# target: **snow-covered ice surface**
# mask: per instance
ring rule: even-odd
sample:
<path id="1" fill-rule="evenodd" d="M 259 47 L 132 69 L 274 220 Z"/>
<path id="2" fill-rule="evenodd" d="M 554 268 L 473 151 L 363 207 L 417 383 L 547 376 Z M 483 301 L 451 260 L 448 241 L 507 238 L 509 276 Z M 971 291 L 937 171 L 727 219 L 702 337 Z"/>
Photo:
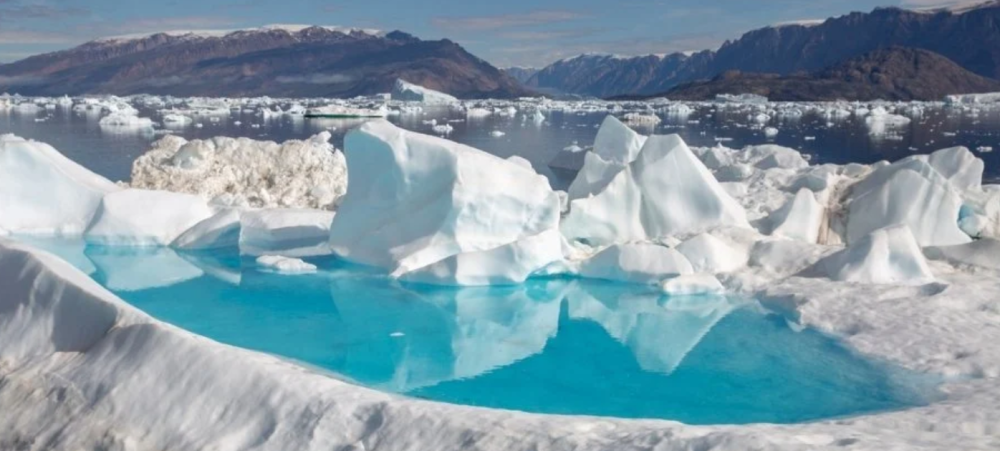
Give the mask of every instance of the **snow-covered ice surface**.
<path id="1" fill-rule="evenodd" d="M 940 398 L 925 407 L 794 425 L 690 426 L 674 422 L 538 415 L 457 406 L 397 397 L 354 386 L 273 357 L 221 345 L 160 322 L 137 311 L 58 258 L 6 240 L 0 242 L 0 299 L 0 407 L 18 415 L 0 415 L 0 448 L 221 449 L 587 449 L 602 450 L 705 449 L 995 449 L 1000 440 L 1000 275 L 996 242 L 1000 216 L 1000 188 L 982 184 L 982 161 L 963 148 L 887 165 L 812 165 L 796 152 L 778 146 L 689 148 L 677 135 L 637 139 L 620 128 L 587 154 L 618 159 L 587 194 L 573 199 L 564 217 L 557 192 L 530 168 L 462 146 L 373 121 L 352 134 L 345 147 L 351 183 L 329 230 L 332 252 L 401 276 L 448 283 L 515 283 L 546 265 L 544 272 L 660 284 L 666 292 L 714 291 L 713 277 L 728 292 L 752 297 L 808 325 L 838 336 L 864 354 L 944 377 Z M 26 160 L 38 176 L 0 185 L 0 228 L 75 233 L 118 244 L 212 243 L 245 227 L 242 219 L 199 196 L 124 190 L 54 155 Z M 23 185 L 66 185 L 66 191 L 44 191 L 29 205 L 8 202 Z M 871 118 L 872 129 L 901 125 L 887 110 L 850 112 Z M 24 164 L 7 139 L 0 157 L 0 174 Z M 86 192 L 82 209 L 65 212 L 57 207 Z M 162 204 L 164 218 L 137 215 Z M 177 263 L 177 280 L 198 274 Z M 556 256 L 534 250 L 559 248 Z M 6 220 L 7 205 L 19 216 Z"/>
<path id="2" fill-rule="evenodd" d="M 405 101 L 414 101 L 416 102 L 444 104 L 451 103 L 457 103 L 458 99 L 453 96 L 405 81 L 399 78 L 395 83 L 391 95 L 392 100 Z"/>

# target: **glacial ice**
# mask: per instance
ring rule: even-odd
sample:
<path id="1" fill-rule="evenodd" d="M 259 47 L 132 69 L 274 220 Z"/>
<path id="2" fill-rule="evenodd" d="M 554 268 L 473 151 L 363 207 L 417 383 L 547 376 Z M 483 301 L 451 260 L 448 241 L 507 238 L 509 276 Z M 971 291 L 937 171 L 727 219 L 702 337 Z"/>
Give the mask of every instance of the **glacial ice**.
<path id="1" fill-rule="evenodd" d="M 104 195 L 119 190 L 115 184 L 93 173 L 65 157 L 52 147 L 46 144 L 22 139 L 11 135 L 2 135 L 0 139 L 0 228 L 9 232 L 27 234 L 81 234 L 91 221 Z"/>
<path id="2" fill-rule="evenodd" d="M 561 226 L 567 238 L 596 245 L 637 240 L 648 240 L 686 233 L 693 233 L 721 225 L 749 227 L 744 209 L 726 193 L 712 174 L 677 135 L 651 137 L 645 142 L 635 160 L 617 174 L 594 196 L 571 200 L 569 214 L 565 217 Z"/>
<path id="3" fill-rule="evenodd" d="M 580 264 L 579 273 L 582 277 L 630 283 L 646 284 L 658 283 L 668 278 L 683 275 L 693 274 L 694 270 L 691 264 L 683 254 L 674 249 L 654 244 L 638 243 L 613 245 L 603 250 Z"/>
<path id="4" fill-rule="evenodd" d="M 265 270 L 286 274 L 303 274 L 314 273 L 317 271 L 317 267 L 300 259 L 280 256 L 268 255 L 257 257 L 256 262 L 258 266 Z"/>
<path id="5" fill-rule="evenodd" d="M 624 169 L 627 165 L 634 161 L 646 141 L 646 137 L 634 131 L 614 117 L 609 115 L 603 121 L 598 131 L 592 151 L 584 154 L 584 162 L 582 168 L 572 183 L 568 191 L 570 200 L 584 198 L 590 195 L 595 194 L 605 187 L 617 173 Z"/>
<path id="6" fill-rule="evenodd" d="M 836 281 L 882 284 L 923 284 L 932 282 L 934 278 L 917 241 L 907 226 L 898 225 L 876 230 L 853 242 L 846 248 L 822 259 L 807 273 L 824 276 Z"/>
<path id="7" fill-rule="evenodd" d="M 434 104 L 444 104 L 457 103 L 458 99 L 453 96 L 410 83 L 398 78 L 394 84 L 391 96 L 392 100 L 403 101 L 410 101 Z"/>
<path id="8" fill-rule="evenodd" d="M 532 170 L 469 147 L 442 139 L 403 130 L 385 121 L 372 121 L 350 132 L 344 143 L 351 183 L 330 229 L 330 244 L 333 251 L 345 259 L 386 269 L 394 276 L 398 277 L 461 254 L 488 251 L 512 244 L 557 228 L 560 214 L 559 198 L 550 188 L 547 180 Z M 491 257 L 508 256 L 521 257 L 520 252 L 501 252 L 484 254 Z M 466 260 L 483 262 L 484 253 Z"/>
<path id="9" fill-rule="evenodd" d="M 813 243 L 819 242 L 820 236 L 827 224 L 826 211 L 824 207 L 818 203 L 812 191 L 802 187 L 791 200 L 780 209 L 775 211 L 768 219 L 771 225 L 771 236 L 781 236 Z"/>
<path id="10" fill-rule="evenodd" d="M 168 246 L 186 231 L 197 224 L 213 216 L 214 212 L 204 199 L 197 196 L 172 192 L 132 189 L 126 189 L 106 194 L 101 200 L 93 219 L 84 234 L 86 241 L 97 244 L 132 246 Z"/>
<path id="11" fill-rule="evenodd" d="M 242 255 L 260 256 L 265 255 L 289 257 L 302 257 L 330 254 L 329 243 L 330 227 L 335 218 L 335 214 L 329 211 L 301 209 L 262 209 L 242 212 L 240 216 L 239 249 Z"/>
<path id="12" fill-rule="evenodd" d="M 660 285 L 663 292 L 670 296 L 687 296 L 713 294 L 723 293 L 725 289 L 715 276 L 708 274 L 690 274 L 664 280 Z"/>

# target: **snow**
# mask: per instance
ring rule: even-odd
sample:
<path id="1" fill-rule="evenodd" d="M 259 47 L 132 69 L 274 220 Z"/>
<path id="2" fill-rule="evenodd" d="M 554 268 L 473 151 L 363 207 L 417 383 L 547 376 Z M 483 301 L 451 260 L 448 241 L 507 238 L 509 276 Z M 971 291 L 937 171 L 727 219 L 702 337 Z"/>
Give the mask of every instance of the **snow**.
<path id="1" fill-rule="evenodd" d="M 119 190 L 114 184 L 66 158 L 55 149 L 47 144 L 26 140 L 10 135 L 2 135 L 0 139 L 0 229 L 20 234 L 48 234 L 77 235 L 83 232 L 93 217 L 104 195 Z"/>
<path id="2" fill-rule="evenodd" d="M 190 141 L 174 136 L 167 136 L 153 143 L 152 148 L 133 162 L 131 185 L 137 188 L 165 190 L 197 194 L 229 204 L 256 207 L 291 207 L 325 209 L 334 209 L 347 189 L 346 163 L 342 154 L 329 143 L 330 132 L 322 132 L 306 140 L 290 140 L 280 144 L 243 138 L 236 139 L 223 137 Z"/>
<path id="3" fill-rule="evenodd" d="M 616 174 L 604 188 L 591 197 L 571 200 L 569 214 L 563 219 L 562 230 L 568 239 L 587 242 L 592 245 L 617 243 L 634 240 L 647 240 L 685 233 L 695 233 L 711 227 L 725 225 L 749 227 L 744 210 L 722 187 L 705 166 L 677 135 L 657 136 L 647 139 L 635 160 Z"/>
<path id="4" fill-rule="evenodd" d="M 431 104 L 446 104 L 458 102 L 458 99 L 450 95 L 414 84 L 408 82 L 398 78 L 394 84 L 391 96 L 392 100 L 420 102 Z"/>
<path id="5" fill-rule="evenodd" d="M 512 244 L 557 228 L 560 214 L 559 198 L 550 188 L 547 180 L 532 170 L 473 148 L 438 138 L 406 131 L 384 121 L 372 121 L 350 132 L 345 139 L 345 152 L 352 181 L 330 229 L 330 244 L 335 253 L 348 260 L 382 268 L 398 277 L 461 254 L 488 251 Z M 520 251 L 499 251 L 486 257 L 481 256 L 464 259 L 459 264 L 510 255 L 520 258 Z"/>
<path id="6" fill-rule="evenodd" d="M 113 36 L 97 39 L 91 42 L 108 44 L 145 39 L 157 34 L 164 34 L 169 36 L 205 39 L 210 38 L 221 38 L 236 33 L 262 33 L 277 30 L 282 30 L 292 34 L 298 33 L 309 28 L 318 27 L 333 32 L 345 34 L 361 33 L 373 36 L 380 36 L 384 34 L 380 30 L 335 26 L 324 26 L 297 24 L 274 24 L 255 28 L 232 29 L 180 30 L 171 30 Z"/>
<path id="7" fill-rule="evenodd" d="M 139 246 L 169 245 L 186 231 L 200 222 L 212 217 L 214 213 L 205 200 L 197 196 L 170 192 L 133 189 L 126 189 L 107 194 L 103 197 L 91 222 L 83 235 L 89 243 L 108 245 Z"/>
<path id="8" fill-rule="evenodd" d="M 300 259 L 280 256 L 265 255 L 257 258 L 256 262 L 258 266 L 265 270 L 286 274 L 303 274 L 314 273 L 317 271 L 317 267 Z"/>
<path id="9" fill-rule="evenodd" d="M 907 226 L 899 225 L 875 231 L 851 244 L 850 246 L 819 261 L 809 273 L 824 276 L 836 281 L 882 284 L 914 284 L 919 285 L 933 282 L 934 278 L 917 242 Z"/>

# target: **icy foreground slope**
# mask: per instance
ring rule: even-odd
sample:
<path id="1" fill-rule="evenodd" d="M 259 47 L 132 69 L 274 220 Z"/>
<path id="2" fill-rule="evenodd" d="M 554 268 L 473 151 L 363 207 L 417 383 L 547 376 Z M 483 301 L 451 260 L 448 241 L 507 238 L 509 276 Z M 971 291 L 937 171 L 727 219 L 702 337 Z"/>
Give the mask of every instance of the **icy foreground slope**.
<path id="1" fill-rule="evenodd" d="M 919 368 L 981 371 L 974 379 L 960 379 L 948 389 L 948 400 L 908 411 L 790 426 L 693 427 L 665 421 L 642 421 L 535 415 L 448 405 L 396 397 L 353 386 L 272 357 L 222 345 L 157 321 L 134 309 L 58 258 L 0 240 L 0 245 L 0 312 L 0 408 L 18 415 L 0 415 L 0 449 L 266 449 L 365 449 L 369 450 L 462 449 L 496 450 L 542 448 L 555 450 L 788 449 L 842 449 L 847 442 L 855 449 L 988 449 L 997 442 L 993 427 L 999 419 L 1000 387 L 995 382 L 1000 354 L 988 341 L 1000 338 L 997 325 L 980 316 L 964 314 L 983 305 L 987 298 L 975 292 L 988 285 L 968 279 L 968 285 L 933 294 L 924 289 L 869 291 L 849 287 L 830 289 L 804 278 L 770 287 L 771 300 L 780 300 L 782 290 L 795 290 L 805 320 L 842 331 L 863 321 L 876 321 L 851 338 L 869 352 L 891 356 Z M 916 313 L 937 312 L 918 324 L 898 313 L 903 302 L 914 303 Z M 941 357 L 935 349 L 968 351 L 970 358 Z M 977 329 L 977 335 L 953 335 L 945 330 Z M 901 346 L 900 339 L 912 340 L 913 347 Z"/>
<path id="2" fill-rule="evenodd" d="M 0 229 L 25 233 L 56 234 L 80 234 L 87 227 L 104 195 L 119 190 L 115 185 L 65 157 L 49 145 L 24 139 L 10 135 L 2 135 L 0 139 Z"/>

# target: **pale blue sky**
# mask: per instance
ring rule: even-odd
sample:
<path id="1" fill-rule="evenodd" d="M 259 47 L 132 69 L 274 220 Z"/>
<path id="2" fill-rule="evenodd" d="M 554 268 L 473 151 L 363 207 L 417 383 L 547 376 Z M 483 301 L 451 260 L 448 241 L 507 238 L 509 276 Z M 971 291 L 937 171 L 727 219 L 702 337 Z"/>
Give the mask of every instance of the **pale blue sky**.
<path id="1" fill-rule="evenodd" d="M 425 39 L 451 38 L 494 65 L 544 65 L 554 60 L 586 52 L 613 53 L 631 55 L 715 48 L 725 40 L 739 37 L 745 31 L 780 22 L 837 16 L 854 11 L 868 11 L 877 6 L 926 6 L 969 1 L 927 0 L 505 0 L 497 1 L 459 0 L 161 0 L 0 0 L 0 61 L 7 62 L 37 53 L 67 48 L 100 36 L 183 29 L 225 29 L 284 23 L 353 26 L 405 31 Z"/>

